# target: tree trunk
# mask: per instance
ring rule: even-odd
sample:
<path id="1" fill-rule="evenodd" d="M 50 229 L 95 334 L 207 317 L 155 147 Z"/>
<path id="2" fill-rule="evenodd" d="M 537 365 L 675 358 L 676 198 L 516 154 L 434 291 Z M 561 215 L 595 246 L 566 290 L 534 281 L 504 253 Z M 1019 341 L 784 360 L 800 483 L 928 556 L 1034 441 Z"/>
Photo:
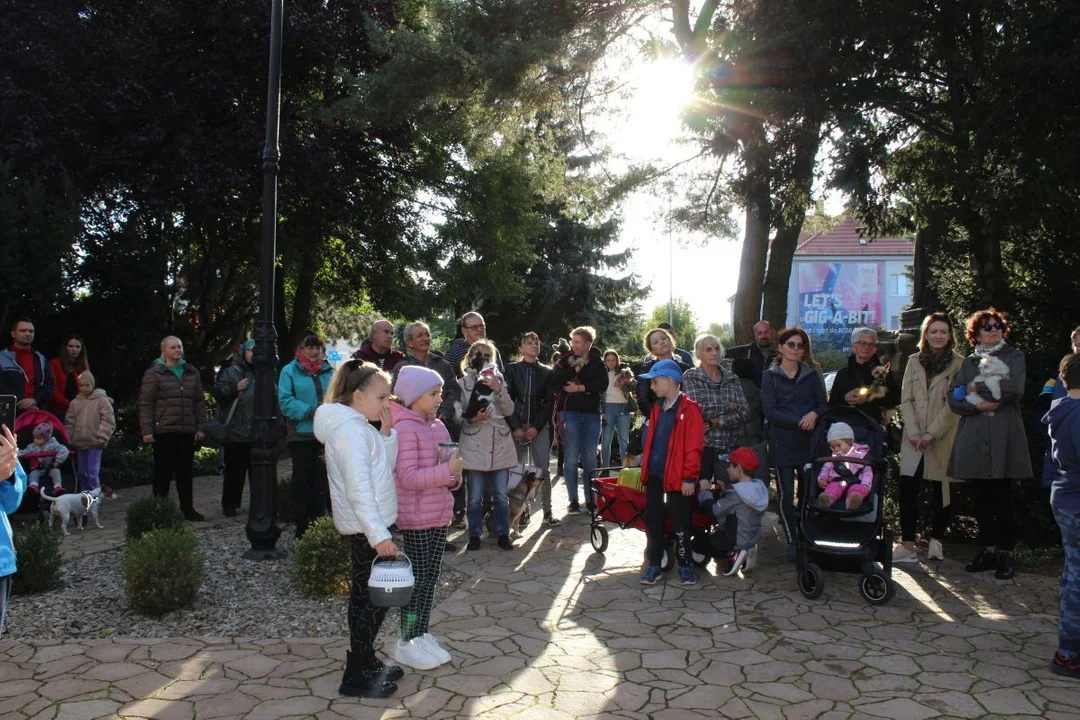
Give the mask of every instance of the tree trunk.
<path id="1" fill-rule="evenodd" d="M 759 123 L 755 123 L 753 137 L 744 150 L 744 156 L 746 164 L 745 227 L 738 285 L 733 307 L 733 326 L 736 343 L 743 344 L 753 342 L 753 327 L 761 318 L 760 311 L 768 245 L 771 203 L 769 173 L 769 147 L 764 135 L 764 127 Z"/>
<path id="2" fill-rule="evenodd" d="M 315 277 L 319 268 L 319 259 L 318 242 L 306 247 L 301 256 L 292 305 L 292 315 L 290 325 L 297 333 L 306 328 L 311 328 L 313 317 Z"/>
<path id="3" fill-rule="evenodd" d="M 821 125 L 817 118 L 807 118 L 796 133 L 791 177 L 787 179 L 790 190 L 784 194 L 786 204 L 778 208 L 774 215 L 777 220 L 777 230 L 768 255 L 768 269 L 764 284 L 762 316 L 777 330 L 787 325 L 788 294 L 794 255 L 806 216 L 812 186 L 816 156 L 820 145 Z"/>

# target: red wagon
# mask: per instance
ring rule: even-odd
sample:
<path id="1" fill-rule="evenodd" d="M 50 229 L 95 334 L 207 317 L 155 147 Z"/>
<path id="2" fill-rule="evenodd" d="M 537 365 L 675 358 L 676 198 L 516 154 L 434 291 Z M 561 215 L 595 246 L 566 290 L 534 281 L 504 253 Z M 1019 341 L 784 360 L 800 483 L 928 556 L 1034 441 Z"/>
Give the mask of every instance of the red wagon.
<path id="1" fill-rule="evenodd" d="M 591 482 L 596 503 L 591 515 L 590 541 L 595 551 L 601 553 L 606 551 L 609 541 L 608 530 L 604 523 L 611 523 L 622 529 L 634 528 L 645 531 L 645 491 L 618 484 L 618 477 L 598 477 L 602 474 L 619 468 L 598 468 Z M 665 521 L 666 540 L 660 568 L 667 573 L 675 566 L 674 537 L 670 516 Z M 712 515 L 694 510 L 691 515 L 691 525 L 692 535 L 708 532 L 713 524 Z M 705 566 L 710 561 L 708 556 L 692 552 L 691 557 L 694 565 Z"/>

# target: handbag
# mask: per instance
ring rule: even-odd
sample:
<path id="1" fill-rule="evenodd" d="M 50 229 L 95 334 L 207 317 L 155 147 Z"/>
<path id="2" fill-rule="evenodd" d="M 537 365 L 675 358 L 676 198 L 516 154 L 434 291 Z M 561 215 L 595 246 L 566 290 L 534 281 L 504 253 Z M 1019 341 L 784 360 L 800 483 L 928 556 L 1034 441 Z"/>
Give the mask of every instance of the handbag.
<path id="1" fill-rule="evenodd" d="M 209 444 L 215 446 L 220 446 L 226 442 L 228 433 L 228 427 L 234 415 L 240 397 L 238 393 L 231 406 L 226 418 L 223 422 L 216 417 L 208 423 L 207 429 L 205 434 Z"/>

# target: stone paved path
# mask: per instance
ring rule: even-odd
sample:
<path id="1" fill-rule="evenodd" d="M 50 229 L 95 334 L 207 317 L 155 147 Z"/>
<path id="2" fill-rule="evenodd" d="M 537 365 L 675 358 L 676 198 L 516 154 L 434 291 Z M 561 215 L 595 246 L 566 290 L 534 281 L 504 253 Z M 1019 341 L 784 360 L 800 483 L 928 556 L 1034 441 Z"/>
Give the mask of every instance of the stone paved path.
<path id="1" fill-rule="evenodd" d="M 396 698 L 363 702 L 337 697 L 345 639 L 312 640 L 185 638 L 166 640 L 119 638 L 57 642 L 0 642 L 0 718 L 436 718 L 745 718 L 1079 718 L 1080 684 L 1051 674 L 1046 665 L 1056 643 L 1057 580 L 1021 575 L 1009 583 L 967 574 L 957 561 L 897 568 L 898 596 L 887 607 L 869 607 L 858 595 L 855 575 L 829 574 L 823 598 L 808 602 L 796 591 L 792 568 L 779 565 L 776 529 L 764 542 L 760 567 L 742 579 L 704 575 L 698 587 L 685 589 L 673 581 L 645 590 L 638 583 L 644 533 L 615 530 L 607 554 L 595 554 L 588 542 L 588 520 L 582 515 L 552 530 L 534 525 L 515 553 L 500 552 L 488 541 L 481 552 L 448 556 L 447 562 L 473 578 L 435 609 L 433 629 L 455 656 L 451 666 L 406 675 Z"/>

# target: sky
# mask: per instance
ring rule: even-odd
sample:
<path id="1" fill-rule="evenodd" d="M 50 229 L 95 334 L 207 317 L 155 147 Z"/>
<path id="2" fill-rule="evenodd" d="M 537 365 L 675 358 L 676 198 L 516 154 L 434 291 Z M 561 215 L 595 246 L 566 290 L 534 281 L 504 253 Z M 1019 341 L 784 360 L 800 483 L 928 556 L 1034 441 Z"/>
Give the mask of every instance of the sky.
<path id="1" fill-rule="evenodd" d="M 731 319 L 729 298 L 736 293 L 742 240 L 710 239 L 678 229 L 669 233 L 665 218 L 668 203 L 654 187 L 638 191 L 626 199 L 621 206 L 622 229 L 619 249 L 634 248 L 632 269 L 651 289 L 642 307 L 647 315 L 657 306 L 668 303 L 674 284 L 674 296 L 688 301 L 700 329 L 712 323 L 729 323 Z M 631 96 L 623 100 L 625 106 L 605 122 L 604 130 L 614 152 L 626 165 L 649 162 L 664 166 L 694 154 L 697 148 L 678 145 L 675 141 L 683 132 L 679 115 L 680 106 L 689 99 L 693 75 L 686 65 L 675 60 L 637 63 L 619 73 Z M 623 166 L 616 164 L 612 169 L 618 173 Z M 743 220 L 735 217 L 740 229 Z"/>

